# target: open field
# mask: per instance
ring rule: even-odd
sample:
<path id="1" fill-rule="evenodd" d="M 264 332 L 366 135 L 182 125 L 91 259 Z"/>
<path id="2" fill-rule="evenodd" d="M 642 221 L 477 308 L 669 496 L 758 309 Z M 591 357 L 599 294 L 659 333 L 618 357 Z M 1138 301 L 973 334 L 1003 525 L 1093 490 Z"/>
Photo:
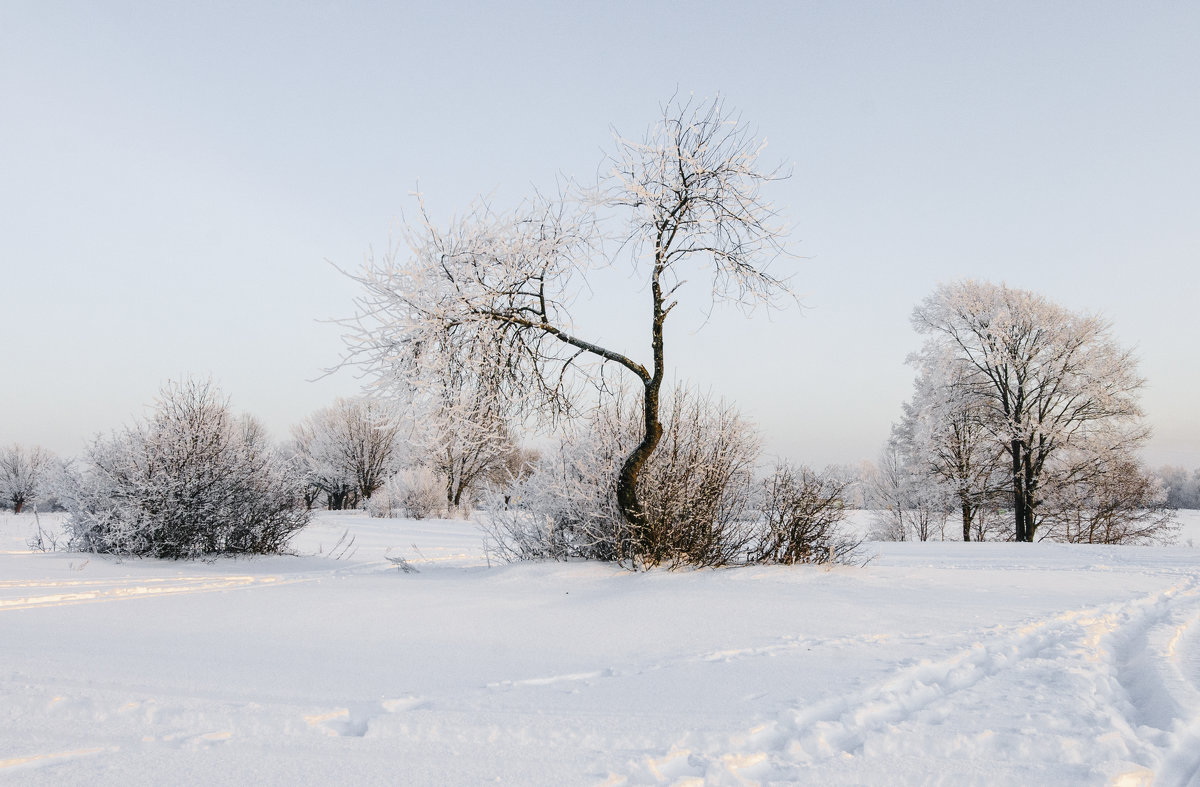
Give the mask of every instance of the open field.
<path id="1" fill-rule="evenodd" d="M 1200 512 L 1186 512 L 1179 547 L 1091 547 L 1048 544 L 874 543 L 867 568 L 777 567 L 633 574 L 608 565 L 552 563 L 488 566 L 474 526 L 461 522 L 368 519 L 358 514 L 324 514 L 293 543 L 300 556 L 178 563 L 28 551 L 33 517 L 0 514 L 0 782 L 43 784 L 754 784 L 1200 784 Z M 385 557 L 405 556 L 420 573 L 402 574 Z M 355 543 L 337 559 L 331 550 L 347 529 Z"/>

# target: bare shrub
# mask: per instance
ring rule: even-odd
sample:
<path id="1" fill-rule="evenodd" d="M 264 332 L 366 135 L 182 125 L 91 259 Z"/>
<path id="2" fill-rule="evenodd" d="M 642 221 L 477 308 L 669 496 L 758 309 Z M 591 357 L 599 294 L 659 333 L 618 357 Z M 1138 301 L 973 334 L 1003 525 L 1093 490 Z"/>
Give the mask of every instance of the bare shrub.
<path id="1" fill-rule="evenodd" d="M 309 514 L 303 507 L 300 481 L 286 472 L 286 464 L 268 442 L 262 426 L 249 417 L 235 418 L 226 401 L 211 383 L 190 382 L 165 386 L 150 422 L 117 432 L 107 439 L 97 438 L 88 451 L 83 471 L 73 471 L 63 491 L 72 550 L 167 558 L 189 558 L 226 553 L 276 553 L 283 550 L 291 536 L 308 522 Z"/>
<path id="2" fill-rule="evenodd" d="M 365 502 L 365 509 L 371 518 L 394 518 L 402 515 L 396 494 L 390 488 L 392 478 L 383 486 L 376 490 L 375 494 Z"/>
<path id="3" fill-rule="evenodd" d="M 491 505 L 485 525 L 492 551 L 503 559 L 580 558 L 618 561 L 634 567 L 688 565 L 705 567 L 742 561 L 752 538 L 753 467 L 758 449 L 757 435 L 733 408 L 678 386 L 665 403 L 664 429 L 658 448 L 639 476 L 639 494 L 646 516 L 644 525 L 633 526 L 620 514 L 615 491 L 623 460 L 639 438 L 641 404 L 622 397 L 596 411 L 588 424 L 563 440 L 556 450 L 546 452 L 536 461 L 532 474 L 508 489 L 509 506 Z"/>
<path id="4" fill-rule="evenodd" d="M 542 452 L 533 462 L 531 472 L 504 487 L 503 492 L 491 496 L 481 521 L 490 554 L 502 560 L 577 559 L 618 561 L 618 535 L 624 528 L 613 491 L 624 445 L 630 440 L 628 425 L 615 418 L 613 407 L 595 411 L 587 423 L 575 426 L 552 448 Z"/>
<path id="5" fill-rule="evenodd" d="M 724 565 L 740 560 L 753 537 L 749 523 L 755 495 L 753 476 L 760 443 L 753 429 L 731 406 L 677 387 L 667 405 L 668 415 L 656 458 L 645 467 L 643 484 L 647 526 L 626 544 L 624 552 L 646 564 L 673 563 L 697 566 Z"/>
<path id="6" fill-rule="evenodd" d="M 771 476 L 763 482 L 762 515 L 761 528 L 750 557 L 754 562 L 791 564 L 800 563 L 841 563 L 860 564 L 865 562 L 860 550 L 862 540 L 847 533 L 842 526 L 845 514 L 844 497 L 849 482 L 830 472 L 819 474 L 806 467 L 796 467 L 783 463 L 776 466 Z"/>
<path id="7" fill-rule="evenodd" d="M 1179 528 L 1174 511 L 1166 506 L 1167 493 L 1160 481 L 1152 477 L 1133 461 L 1121 460 L 1110 462 L 1096 462 L 1097 466 L 1050 491 L 1041 509 L 1040 538 L 1077 543 L 1128 544 L 1173 543 Z"/>
<path id="8" fill-rule="evenodd" d="M 371 517 L 405 517 L 413 519 L 423 519 L 437 514 L 446 503 L 445 483 L 435 472 L 423 465 L 403 470 L 396 474 L 367 501 L 367 511 Z"/>

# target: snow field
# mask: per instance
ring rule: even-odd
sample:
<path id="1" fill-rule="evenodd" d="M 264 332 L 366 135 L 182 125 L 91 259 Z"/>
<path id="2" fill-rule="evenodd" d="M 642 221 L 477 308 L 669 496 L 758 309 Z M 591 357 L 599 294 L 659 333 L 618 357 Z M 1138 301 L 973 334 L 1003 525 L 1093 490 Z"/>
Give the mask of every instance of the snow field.
<path id="1" fill-rule="evenodd" d="M 1200 784 L 1200 548 L 939 543 L 872 544 L 876 557 L 866 568 L 780 567 L 633 574 L 599 563 L 487 565 L 476 529 L 464 522 L 375 520 L 356 514 L 323 514 L 293 544 L 299 556 L 178 564 L 25 550 L 33 518 L 0 514 L 0 782 L 28 784 L 292 784 L 296 783 L 431 784 Z M 1188 514 L 1180 543 L 1200 532 L 1200 515 Z M 421 573 L 401 574 L 388 556 L 405 556 Z"/>

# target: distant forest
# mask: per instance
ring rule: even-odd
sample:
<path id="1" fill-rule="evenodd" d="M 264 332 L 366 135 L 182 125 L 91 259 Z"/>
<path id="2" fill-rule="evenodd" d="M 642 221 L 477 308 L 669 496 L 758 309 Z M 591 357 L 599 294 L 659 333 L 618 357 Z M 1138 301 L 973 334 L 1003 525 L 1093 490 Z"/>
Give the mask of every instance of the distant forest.
<path id="1" fill-rule="evenodd" d="M 1155 474 L 1161 481 L 1167 493 L 1167 507 L 1181 509 L 1200 509 L 1200 467 L 1190 473 L 1182 467 L 1176 466 L 1163 466 L 1157 470 Z"/>

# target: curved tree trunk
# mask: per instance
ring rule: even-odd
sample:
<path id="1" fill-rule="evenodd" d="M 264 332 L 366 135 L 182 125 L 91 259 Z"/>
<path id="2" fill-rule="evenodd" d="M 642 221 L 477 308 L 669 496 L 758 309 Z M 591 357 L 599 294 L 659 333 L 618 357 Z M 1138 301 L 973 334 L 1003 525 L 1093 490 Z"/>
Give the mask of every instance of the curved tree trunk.
<path id="1" fill-rule="evenodd" d="M 616 494 L 619 508 L 631 530 L 627 545 L 623 548 L 633 553 L 621 556 L 628 559 L 635 556 L 648 557 L 654 562 L 653 555 L 644 555 L 649 539 L 649 522 L 637 490 L 638 479 L 641 471 L 659 443 L 663 430 L 658 414 L 659 408 L 659 389 L 661 385 L 661 375 L 656 383 L 652 381 L 645 386 L 643 397 L 643 415 L 644 435 L 641 441 L 625 460 L 618 476 Z"/>
<path id="2" fill-rule="evenodd" d="M 653 305 L 653 316 L 651 330 L 653 370 L 649 376 L 643 376 L 643 438 L 626 459 L 618 476 L 616 494 L 619 509 L 630 528 L 630 536 L 620 547 L 626 554 L 619 555 L 623 559 L 637 558 L 652 565 L 658 563 L 662 556 L 657 553 L 644 506 L 638 495 L 637 485 L 639 474 L 657 447 L 664 429 L 659 418 L 661 384 L 663 380 L 664 356 L 663 324 L 670 307 L 664 308 L 660 279 L 663 268 L 661 261 L 662 245 L 659 241 L 655 270 L 651 282 Z"/>

